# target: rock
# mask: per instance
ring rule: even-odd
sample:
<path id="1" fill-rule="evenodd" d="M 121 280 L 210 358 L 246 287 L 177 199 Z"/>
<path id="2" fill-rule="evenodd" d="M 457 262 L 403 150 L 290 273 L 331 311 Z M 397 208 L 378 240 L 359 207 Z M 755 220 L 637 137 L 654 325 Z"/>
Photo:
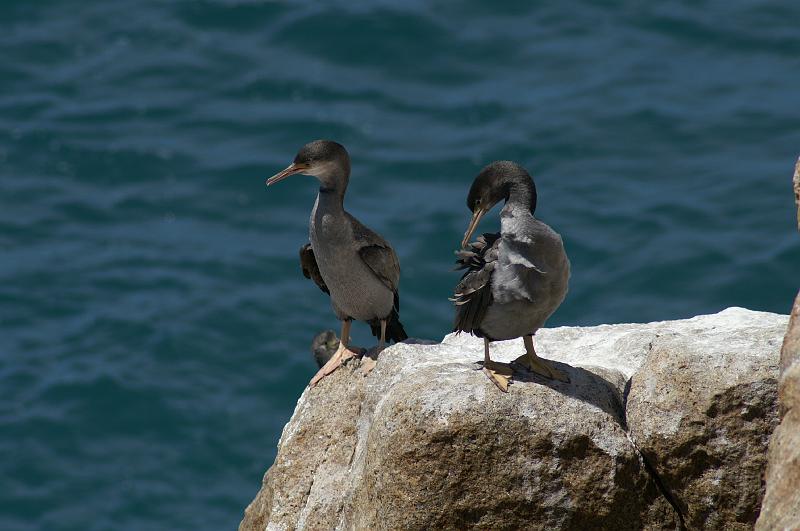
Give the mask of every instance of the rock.
<path id="1" fill-rule="evenodd" d="M 779 400 L 782 419 L 770 442 L 768 458 L 769 462 L 766 478 L 766 492 L 760 516 L 756 525 L 756 530 L 781 529 L 800 529 L 800 293 L 798 293 L 792 312 L 790 321 L 781 351 L 781 377 L 779 385 Z M 800 195 L 800 179 L 798 179 L 798 192 Z"/>
<path id="2" fill-rule="evenodd" d="M 766 464 L 766 450 L 770 435 L 777 424 L 777 388 L 780 333 L 786 319 L 776 316 L 753 319 L 750 312 L 721 312 L 715 329 L 685 327 L 665 328 L 657 333 L 651 344 L 651 352 L 645 363 L 632 378 L 626 409 L 631 436 L 677 504 L 689 529 L 751 529 L 755 523 L 763 496 L 762 477 Z"/>
<path id="3" fill-rule="evenodd" d="M 800 230 L 800 158 L 798 158 L 793 176 L 793 187 L 794 197 L 796 205 L 797 211 L 797 222 L 798 230 Z"/>
<path id="4" fill-rule="evenodd" d="M 779 385 L 779 410 L 782 419 L 770 442 L 766 483 L 766 493 L 756 528 L 760 530 L 775 529 L 800 529 L 800 291 L 795 300 L 790 320 L 781 350 L 781 377 Z M 797 212 L 798 231 L 800 228 L 800 158 L 798 158 L 793 177 L 793 189 Z"/>
<path id="5" fill-rule="evenodd" d="M 304 394 L 281 439 L 278 456 L 240 529 L 264 529 L 267 522 L 277 529 L 380 529 L 388 527 L 406 529 L 463 528 L 517 529 L 527 527 L 596 528 L 639 529 L 647 518 L 671 522 L 671 508 L 662 499 L 622 427 L 622 408 L 610 383 L 580 368 L 568 369 L 573 383 L 542 385 L 527 380 L 515 384 L 509 394 L 500 394 L 472 362 L 481 358 L 479 348 L 466 349 L 457 345 L 399 345 L 385 351 L 377 368 L 365 380 L 354 367 L 338 372 Z M 511 349 L 505 348 L 499 359 L 512 357 Z"/>
<path id="6" fill-rule="evenodd" d="M 786 374 L 792 366 L 800 362 L 800 291 L 795 300 L 786 334 L 784 338 L 781 350 L 781 375 Z M 786 393 L 792 391 L 785 389 Z"/>
<path id="7" fill-rule="evenodd" d="M 661 430 L 641 414 L 648 403 L 654 404 L 653 415 L 682 427 L 685 418 L 700 422 L 699 406 L 721 389 L 716 416 L 707 418 L 720 449 L 724 446 L 717 429 L 727 429 L 733 443 L 755 444 L 751 428 L 759 407 L 774 409 L 763 413 L 766 437 L 775 417 L 774 398 L 769 402 L 769 377 L 758 380 L 750 374 L 768 374 L 764 366 L 774 367 L 772 391 L 775 395 L 779 342 L 786 317 L 732 308 L 719 314 L 672 322 L 540 330 L 536 340 L 538 354 L 557 361 L 573 380 L 568 385 L 521 373 L 507 395 L 499 392 L 474 364 L 483 357 L 480 339 L 449 334 L 441 344 L 399 344 L 382 352 L 377 368 L 364 379 L 353 362 L 303 393 L 280 441 L 276 461 L 265 476 L 262 488 L 245 513 L 240 530 L 289 529 L 675 529 L 679 518 L 652 471 L 674 480 L 661 466 L 676 453 L 655 443 L 660 436 L 679 437 L 674 431 Z M 712 381 L 697 385 L 698 397 L 669 388 L 667 369 L 670 355 L 687 363 L 686 376 L 675 383 L 691 382 L 703 375 Z M 760 487 L 730 472 L 724 459 L 720 461 L 719 492 L 727 493 L 741 487 L 741 497 L 760 499 Z M 686 516 L 693 515 L 687 497 L 699 480 L 681 477 L 682 483 L 667 482 Z M 523 353 L 522 340 L 492 344 L 492 358 L 508 362 Z M 735 427 L 730 407 L 739 393 L 746 397 L 749 414 Z M 656 470 L 649 470 L 627 432 L 629 426 L 645 447 Z M 722 516 L 709 525 L 736 525 L 734 510 L 723 507 Z M 719 371 L 697 371 L 695 358 L 714 359 Z M 749 445 L 743 453 L 747 472 L 759 464 Z M 648 384 L 672 393 L 666 403 L 649 389 Z M 644 378 L 642 371 L 660 370 L 658 377 Z M 668 404 L 682 415 L 655 407 Z M 623 399 L 628 385 L 628 417 Z M 756 515 L 747 514 L 751 527 Z"/>

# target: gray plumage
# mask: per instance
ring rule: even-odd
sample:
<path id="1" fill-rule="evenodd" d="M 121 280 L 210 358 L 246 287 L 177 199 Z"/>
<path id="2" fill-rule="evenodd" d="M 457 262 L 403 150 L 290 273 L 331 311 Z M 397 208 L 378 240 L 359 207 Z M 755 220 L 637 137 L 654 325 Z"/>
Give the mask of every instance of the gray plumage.
<path id="1" fill-rule="evenodd" d="M 536 188 L 530 175 L 518 164 L 505 161 L 488 165 L 475 180 L 468 198 L 468 207 L 475 212 L 480 209 L 486 212 L 501 199 L 507 201 L 501 212 L 501 232 L 493 234 L 484 234 L 466 249 L 457 253 L 459 269 L 467 269 L 455 290 L 456 313 L 454 331 L 463 331 L 492 340 L 504 340 L 534 334 L 563 301 L 567 291 L 570 272 L 570 265 L 560 235 L 546 224 L 536 219 L 533 214 L 536 206 Z"/>
<path id="2" fill-rule="evenodd" d="M 342 145 L 330 141 L 314 141 L 300 149 L 291 167 L 272 179 L 274 183 L 292 173 L 303 173 L 315 176 L 321 184 L 309 221 L 309 243 L 300 248 L 300 263 L 305 276 L 313 280 L 320 289 L 330 295 L 332 307 L 339 320 L 361 320 L 369 323 L 376 338 L 380 336 L 380 320 L 387 320 L 387 340 L 401 341 L 408 338 L 398 317 L 399 299 L 398 290 L 400 274 L 399 261 L 395 252 L 388 242 L 379 235 L 362 224 L 344 209 L 343 202 L 349 180 L 350 168 L 349 155 Z"/>
<path id="3" fill-rule="evenodd" d="M 330 294 L 334 311 L 340 320 L 351 318 L 368 322 L 388 318 L 392 312 L 400 276 L 399 262 L 393 249 L 383 238 L 366 227 L 343 209 L 342 204 L 343 189 L 340 195 L 336 190 L 326 191 L 321 189 L 311 214 L 309 230 L 310 244 L 322 279 Z"/>

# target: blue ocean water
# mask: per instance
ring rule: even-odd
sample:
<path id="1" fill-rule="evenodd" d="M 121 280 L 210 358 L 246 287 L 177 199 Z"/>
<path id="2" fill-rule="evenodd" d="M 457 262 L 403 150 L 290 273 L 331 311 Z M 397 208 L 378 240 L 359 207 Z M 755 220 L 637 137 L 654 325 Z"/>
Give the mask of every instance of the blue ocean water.
<path id="1" fill-rule="evenodd" d="M 424 2 L 420 1 L 274 2 L 215 0 L 81 2 L 4 0 L 0 7 L 0 530 L 66 529 L 85 530 L 232 529 L 274 457 L 278 437 L 315 365 L 307 347 L 316 331 L 338 327 L 324 295 L 300 274 L 296 251 L 307 239 L 307 222 L 316 188 L 311 178 L 297 177 L 266 190 L 264 179 L 287 164 L 301 144 L 316 138 L 335 138 L 350 149 L 354 170 L 345 206 L 395 245 L 402 263 L 402 320 L 412 336 L 439 340 L 451 325 L 452 255 L 469 220 L 464 198 L 472 179 L 484 164 L 498 158 L 519 160 L 536 176 L 539 193 L 538 215 L 562 233 L 574 268 L 570 292 L 550 326 L 681 318 L 733 306 L 786 313 L 800 282 L 800 240 L 795 232 L 790 180 L 800 141 L 800 3 L 732 0 L 648 5 L 637 2 Z M 356 342 L 370 345 L 367 326 L 356 324 Z M 498 227 L 496 214 L 481 225 L 486 231 Z"/>

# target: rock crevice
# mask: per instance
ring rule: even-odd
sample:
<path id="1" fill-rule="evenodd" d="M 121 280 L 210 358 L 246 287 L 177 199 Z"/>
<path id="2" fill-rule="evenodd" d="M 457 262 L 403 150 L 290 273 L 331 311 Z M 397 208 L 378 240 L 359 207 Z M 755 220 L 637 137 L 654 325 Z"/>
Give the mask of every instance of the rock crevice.
<path id="1" fill-rule="evenodd" d="M 686 528 L 684 511 L 680 508 L 684 505 L 675 496 L 659 475 L 655 466 L 650 462 L 646 456 L 638 447 L 633 439 L 629 435 L 629 440 L 641 459 L 645 469 L 652 479 L 656 487 L 661 495 L 671 507 L 675 514 L 677 529 L 684 530 Z"/>

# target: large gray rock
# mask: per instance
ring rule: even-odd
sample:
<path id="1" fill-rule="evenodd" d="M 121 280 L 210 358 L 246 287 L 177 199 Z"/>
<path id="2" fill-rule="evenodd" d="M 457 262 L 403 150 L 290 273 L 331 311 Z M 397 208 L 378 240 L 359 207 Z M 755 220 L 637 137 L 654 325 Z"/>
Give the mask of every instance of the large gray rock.
<path id="1" fill-rule="evenodd" d="M 800 293 L 798 293 L 793 306 L 791 317 L 783 343 L 781 353 L 781 378 L 779 386 L 779 408 L 782 419 L 771 440 L 769 451 L 769 462 L 766 481 L 766 494 L 757 526 L 758 530 L 777 529 L 800 529 Z M 793 176 L 793 185 L 794 197 L 797 209 L 797 226 L 800 231 L 800 158 L 798 158 Z"/>
<path id="2" fill-rule="evenodd" d="M 800 529 L 800 293 L 798 293 L 792 312 L 791 318 L 783 344 L 781 354 L 781 377 L 779 385 L 779 399 L 782 418 L 781 422 L 774 432 L 769 449 L 769 463 L 766 480 L 766 494 L 756 528 L 760 530 L 781 529 Z M 798 194 L 800 194 L 800 180 L 798 180 Z"/>
<path id="3" fill-rule="evenodd" d="M 647 400 L 638 401 L 634 422 L 625 412 L 625 389 L 630 385 L 629 410 L 635 387 L 628 381 L 653 363 L 651 359 L 670 352 L 691 363 L 683 351 L 706 360 L 725 354 L 724 370 L 703 372 L 708 379 L 724 379 L 724 384 L 709 383 L 706 387 L 726 389 L 730 378 L 744 383 L 753 366 L 770 365 L 777 371 L 779 343 L 786 317 L 732 308 L 716 315 L 671 322 L 541 330 L 537 336 L 538 354 L 570 365 L 558 364 L 572 379 L 568 385 L 521 373 L 506 395 L 497 390 L 474 364 L 482 358 L 482 341 L 468 336 L 447 336 L 441 344 L 396 345 L 384 351 L 376 369 L 364 379 L 354 363 L 304 392 L 280 440 L 277 459 L 264 478 L 263 487 L 246 511 L 241 530 L 288 529 L 676 529 L 679 518 L 650 466 L 660 464 L 656 454 L 645 464 L 626 430 L 643 435 L 652 431 L 651 420 L 637 417 Z M 686 419 L 693 415 L 694 399 L 684 392 L 685 401 L 672 399 L 669 411 L 653 410 L 666 424 L 678 422 L 674 409 L 684 409 Z M 524 352 L 521 340 L 492 344 L 492 358 L 508 362 Z M 746 488 L 742 496 L 760 497 L 760 486 L 738 481 L 728 484 L 731 474 L 719 474 L 719 491 Z M 772 410 L 763 412 L 765 429 L 774 424 L 774 399 L 755 403 Z M 688 516 L 681 490 L 675 490 L 672 501 Z M 749 363 L 732 363 L 736 355 Z"/>
<path id="4" fill-rule="evenodd" d="M 777 386 L 781 333 L 786 321 L 781 317 L 752 319 L 749 312 L 727 312 L 720 313 L 714 329 L 686 327 L 663 328 L 652 340 L 648 359 L 632 378 L 627 405 L 627 417 L 632 437 L 678 505 L 690 529 L 751 529 L 757 518 L 763 494 L 762 478 L 766 465 L 766 451 L 771 433 L 777 424 Z"/>

